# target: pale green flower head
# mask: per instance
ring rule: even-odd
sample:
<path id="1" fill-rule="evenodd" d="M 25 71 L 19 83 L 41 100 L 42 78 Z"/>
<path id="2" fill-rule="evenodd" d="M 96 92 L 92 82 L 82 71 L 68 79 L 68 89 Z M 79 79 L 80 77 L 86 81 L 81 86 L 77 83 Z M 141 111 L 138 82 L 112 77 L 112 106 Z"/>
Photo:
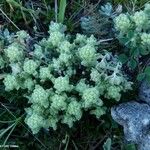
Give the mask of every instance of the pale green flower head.
<path id="1" fill-rule="evenodd" d="M 67 113 L 70 115 L 74 116 L 76 119 L 76 120 L 80 120 L 82 116 L 82 107 L 80 103 L 75 100 L 73 101 L 71 101 L 68 106 Z"/>
<path id="2" fill-rule="evenodd" d="M 41 128 L 42 127 L 43 127 L 44 118 L 41 116 L 35 113 L 31 114 L 33 115 L 27 117 L 25 120 L 26 124 L 29 126 L 32 131 L 33 134 L 37 134 Z"/>
<path id="3" fill-rule="evenodd" d="M 48 40 L 48 42 L 52 44 L 52 46 L 57 47 L 59 47 L 59 45 L 65 38 L 64 34 L 60 32 L 52 32 L 49 37 Z"/>
<path id="4" fill-rule="evenodd" d="M 97 104 L 101 106 L 103 105 L 103 103 L 100 99 L 100 97 L 99 99 L 100 95 L 99 90 L 95 87 L 91 87 L 93 88 L 88 88 L 84 91 L 83 92 L 82 98 L 83 100 L 83 107 L 88 108 L 89 108 L 95 104 Z"/>
<path id="5" fill-rule="evenodd" d="M 87 44 L 92 45 L 94 46 L 98 44 L 97 39 L 93 36 L 95 35 L 91 35 L 88 39 L 87 37 Z"/>
<path id="6" fill-rule="evenodd" d="M 87 39 L 88 38 L 84 35 L 77 33 L 76 36 L 75 43 L 82 44 L 82 45 L 86 43 Z"/>
<path id="7" fill-rule="evenodd" d="M 44 57 L 43 51 L 41 46 L 36 44 L 35 43 L 34 48 L 35 48 L 33 53 L 36 58 L 40 59 Z"/>
<path id="8" fill-rule="evenodd" d="M 49 93 L 45 90 L 44 90 L 42 86 L 36 85 L 34 91 L 33 89 L 33 93 L 31 95 L 30 100 L 32 103 L 36 103 L 41 105 L 42 106 L 46 108 L 49 106 L 49 99 L 48 101 Z"/>
<path id="9" fill-rule="evenodd" d="M 19 61 L 22 59 L 23 55 L 23 50 L 20 48 L 19 47 L 16 43 L 14 44 L 10 44 L 12 45 L 8 46 L 8 48 L 4 50 L 4 51 L 10 62 L 14 62 Z"/>
<path id="10" fill-rule="evenodd" d="M 30 59 L 26 59 L 24 62 L 23 68 L 26 73 L 31 74 L 35 74 L 36 72 L 36 70 L 38 66 L 37 62 L 33 61 L 35 60 Z"/>
<path id="11" fill-rule="evenodd" d="M 39 78 L 42 80 L 51 79 L 52 76 L 50 72 L 50 68 L 48 67 L 41 67 L 39 73 L 40 71 Z"/>
<path id="12" fill-rule="evenodd" d="M 66 101 L 67 97 L 66 95 L 60 95 L 56 94 L 50 98 L 52 103 L 51 102 L 51 107 L 52 109 L 61 110 L 65 110 L 67 106 L 67 105 Z"/>
<path id="13" fill-rule="evenodd" d="M 6 74 L 6 78 L 5 76 L 3 83 L 4 81 L 5 89 L 6 91 L 10 91 L 15 89 L 18 90 L 19 88 L 20 87 L 16 78 L 14 75 L 8 74 L 7 76 Z"/>
<path id="14" fill-rule="evenodd" d="M 33 112 L 37 114 L 40 114 L 40 116 L 43 112 L 44 114 L 44 107 L 43 107 L 40 105 L 36 103 L 31 105 L 32 111 Z"/>
<path id="15" fill-rule="evenodd" d="M 101 77 L 101 74 L 98 72 L 99 71 L 93 68 L 90 75 L 92 81 L 96 82 L 100 82 L 99 81 Z"/>
<path id="16" fill-rule="evenodd" d="M 120 92 L 121 90 L 121 88 L 116 86 L 109 86 L 107 89 L 107 93 L 106 97 L 110 99 L 116 99 L 114 100 L 119 101 L 121 96 Z"/>
<path id="17" fill-rule="evenodd" d="M 52 21 L 50 24 L 49 29 L 49 33 L 51 34 L 53 32 L 59 32 L 64 33 L 66 31 L 67 27 L 64 25 L 60 23 L 56 23 Z"/>
<path id="18" fill-rule="evenodd" d="M 141 38 L 143 46 L 144 45 L 150 46 L 150 34 L 146 33 L 142 33 Z"/>
<path id="19" fill-rule="evenodd" d="M 96 50 L 93 46 L 89 45 L 86 45 L 81 48 L 79 48 L 78 52 L 79 50 L 79 56 L 82 62 L 81 63 L 82 65 L 87 66 L 93 66 L 96 62 L 97 58 L 96 54 Z"/>
<path id="20" fill-rule="evenodd" d="M 19 40 L 23 41 L 28 38 L 30 37 L 28 33 L 26 31 L 22 30 L 20 31 L 19 31 L 16 33 Z"/>
<path id="21" fill-rule="evenodd" d="M 61 77 L 56 78 L 54 82 L 54 88 L 59 92 L 70 91 L 71 89 L 71 85 L 69 83 L 69 78 L 68 77 L 64 77 L 60 76 Z"/>
<path id="22" fill-rule="evenodd" d="M 136 26 L 138 27 L 136 28 L 143 28 L 146 24 L 148 22 L 148 18 L 147 14 L 143 11 L 138 11 L 137 13 L 136 11 L 133 17 L 133 21 L 134 21 Z"/>
<path id="23" fill-rule="evenodd" d="M 62 68 L 60 60 L 58 59 L 53 58 L 52 63 L 52 67 L 56 70 L 60 70 L 61 66 Z"/>
<path id="24" fill-rule="evenodd" d="M 58 56 L 60 57 L 58 58 L 61 64 L 64 64 L 68 66 L 71 64 L 71 60 L 72 58 L 73 60 L 72 55 L 66 53 L 62 53 Z"/>
<path id="25" fill-rule="evenodd" d="M 115 26 L 117 30 L 123 33 L 124 33 L 130 29 L 132 24 L 131 23 L 130 19 L 129 19 L 128 15 L 124 14 L 120 14 L 119 16 L 115 18 Z"/>
<path id="26" fill-rule="evenodd" d="M 85 90 L 89 88 L 89 84 L 88 86 L 85 82 L 85 79 L 81 79 L 77 84 L 75 88 L 77 92 L 78 91 L 80 93 L 84 92 Z"/>
<path id="27" fill-rule="evenodd" d="M 30 90 L 29 91 L 33 90 L 35 83 L 32 78 L 28 78 L 26 79 L 25 79 L 23 87 L 26 89 Z"/>
<path id="28" fill-rule="evenodd" d="M 66 40 L 64 41 L 62 41 L 59 46 L 58 48 L 58 52 L 63 53 L 71 53 L 71 51 L 73 47 L 73 45 L 69 42 Z"/>

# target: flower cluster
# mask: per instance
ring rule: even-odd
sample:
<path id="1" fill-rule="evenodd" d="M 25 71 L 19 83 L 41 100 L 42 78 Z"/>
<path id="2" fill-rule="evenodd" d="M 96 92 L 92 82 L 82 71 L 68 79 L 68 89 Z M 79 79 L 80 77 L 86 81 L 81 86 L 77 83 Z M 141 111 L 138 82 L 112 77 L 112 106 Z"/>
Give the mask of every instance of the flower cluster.
<path id="1" fill-rule="evenodd" d="M 150 15 L 150 12 L 148 10 L 150 6 L 148 3 L 147 5 L 146 3 L 145 8 L 146 9 L 138 11 L 133 14 L 129 15 L 130 14 L 121 14 L 114 19 L 115 23 L 115 26 L 118 31 L 123 34 L 127 34 L 126 31 L 133 30 L 135 30 L 137 32 L 142 32 L 144 29 L 144 33 L 148 27 L 149 29 L 150 17 L 149 19 Z"/>
<path id="2" fill-rule="evenodd" d="M 120 14 L 119 16 L 115 18 L 115 23 L 117 30 L 118 30 L 124 33 L 130 29 L 131 27 L 131 22 L 128 16 L 129 15 L 124 14 Z"/>
<path id="3" fill-rule="evenodd" d="M 74 40 L 70 37 L 72 36 L 65 35 L 66 27 L 64 25 L 52 22 L 49 28 L 49 37 L 43 39 L 35 44 L 34 45 L 33 51 L 27 51 L 26 41 L 28 37 L 23 31 L 15 37 L 19 40 L 14 40 L 12 44 L 7 47 L 4 51 L 4 56 L 5 67 L 11 67 L 12 71 L 5 76 L 4 81 L 5 91 L 20 90 L 24 91 L 22 95 L 26 97 L 31 106 L 25 109 L 27 115 L 25 121 L 35 135 L 42 128 L 47 128 L 52 127 L 55 131 L 57 128 L 57 124 L 60 123 L 66 124 L 71 128 L 76 120 L 77 121 L 81 119 L 83 112 L 87 111 L 94 115 L 98 118 L 105 113 L 106 109 L 103 99 L 120 100 L 121 93 L 131 89 L 131 82 L 128 82 L 126 77 L 122 70 L 121 64 L 118 60 L 117 57 L 106 51 L 98 51 L 98 42 L 94 36 L 88 37 L 84 35 L 78 34 Z"/>
<path id="4" fill-rule="evenodd" d="M 127 51 L 123 52 L 123 55 L 127 55 L 122 59 L 126 58 L 127 59 L 123 62 L 128 62 L 128 66 L 132 69 L 134 69 L 138 66 L 138 62 L 140 62 L 139 58 L 140 59 L 143 55 L 148 55 L 150 52 L 150 4 L 145 4 L 145 8 L 143 10 L 137 11 L 132 14 L 121 14 L 117 17 L 114 20 L 115 26 L 117 33 L 117 38 L 119 39 L 120 43 L 124 45 L 125 47 L 129 48 L 129 51 Z"/>

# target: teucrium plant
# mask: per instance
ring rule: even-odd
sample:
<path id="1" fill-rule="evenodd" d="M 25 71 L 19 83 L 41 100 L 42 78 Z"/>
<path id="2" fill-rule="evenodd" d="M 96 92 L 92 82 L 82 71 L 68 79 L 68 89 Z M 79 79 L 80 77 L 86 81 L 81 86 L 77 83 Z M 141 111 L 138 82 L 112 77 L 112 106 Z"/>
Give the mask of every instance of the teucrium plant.
<path id="1" fill-rule="evenodd" d="M 117 17 L 114 19 L 115 25 L 115 27 L 117 31 L 117 38 L 119 39 L 120 43 L 124 45 L 126 47 L 124 52 L 120 56 L 122 62 L 127 63 L 128 67 L 132 69 L 133 70 L 136 68 L 140 74 L 139 73 L 138 79 L 142 79 L 145 77 L 147 77 L 147 79 L 150 79 L 150 70 L 149 72 L 147 71 L 143 73 L 142 73 L 144 69 L 142 68 L 146 66 L 149 60 L 150 48 L 150 4 L 146 4 L 144 8 L 144 10 L 137 11 L 132 14 L 121 14 Z M 144 58 L 144 62 L 143 60 Z"/>
<path id="2" fill-rule="evenodd" d="M 12 42 L 6 45 L 2 57 L 4 64 L 2 63 L 1 67 L 12 68 L 6 75 L 3 82 L 5 86 L 5 91 L 19 90 L 23 91 L 22 96 L 26 97 L 31 105 L 25 109 L 27 115 L 25 121 L 35 135 L 42 128 L 47 128 L 52 127 L 55 131 L 58 123 L 62 123 L 66 124 L 70 127 L 72 127 L 74 122 L 81 119 L 83 112 L 86 111 L 94 115 L 98 118 L 106 112 L 106 108 L 104 104 L 104 98 L 108 101 L 114 100 L 119 101 L 121 96 L 121 92 L 124 92 L 131 88 L 131 82 L 128 82 L 122 70 L 122 66 L 116 57 L 106 51 L 98 51 L 98 43 L 94 36 L 89 37 L 79 34 L 76 35 L 75 39 L 68 35 L 65 35 L 66 28 L 64 25 L 52 22 L 49 27 L 49 36 L 35 43 L 32 52 L 27 45 L 28 34 L 23 31 L 19 31 L 15 36 Z"/>

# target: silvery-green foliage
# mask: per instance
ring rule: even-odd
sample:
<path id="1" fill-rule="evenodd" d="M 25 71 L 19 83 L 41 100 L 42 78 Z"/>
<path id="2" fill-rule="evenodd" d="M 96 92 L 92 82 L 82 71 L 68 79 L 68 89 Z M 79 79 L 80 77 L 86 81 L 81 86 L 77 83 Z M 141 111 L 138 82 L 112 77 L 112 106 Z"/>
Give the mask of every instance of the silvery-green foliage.
<path id="1" fill-rule="evenodd" d="M 107 108 L 105 107 L 103 99 L 120 101 L 121 93 L 131 89 L 131 82 L 128 82 L 126 77 L 122 70 L 122 66 L 116 57 L 106 51 L 98 52 L 98 42 L 94 36 L 88 37 L 84 35 L 77 34 L 75 39 L 69 38 L 71 37 L 65 34 L 66 26 L 57 23 L 51 22 L 48 32 L 49 36 L 36 43 L 34 46 L 34 50 L 29 52 L 25 42 L 29 35 L 25 31 L 21 31 L 15 35 L 15 39 L 12 43 L 5 47 L 3 56 L 4 54 L 5 67 L 10 67 L 11 71 L 4 77 L 5 91 L 20 90 L 24 91 L 22 95 L 26 97 L 31 106 L 25 109 L 27 114 L 25 121 L 35 135 L 42 128 L 47 128 L 52 127 L 55 131 L 57 128 L 57 124 L 60 123 L 66 124 L 71 128 L 75 122 L 81 119 L 83 112 L 87 111 L 92 114 L 99 118 L 105 113 Z"/>
<path id="2" fill-rule="evenodd" d="M 106 5 L 102 6 L 101 5 L 101 10 L 98 10 L 105 14 L 109 16 L 110 16 L 113 11 L 113 8 L 111 4 L 110 3 L 106 3 Z"/>
<path id="3" fill-rule="evenodd" d="M 111 28 L 110 27 L 111 25 L 107 18 L 102 18 L 98 16 L 94 16 L 90 15 L 92 16 L 87 16 L 81 17 L 81 23 L 80 21 L 81 27 L 82 29 L 84 34 L 90 35 L 93 34 L 99 37 L 106 36 L 108 33 L 108 28 L 104 28 L 104 26 L 107 27 Z"/>
<path id="4" fill-rule="evenodd" d="M 119 7 L 115 10 L 114 10 L 112 5 L 110 4 L 112 3 L 106 3 L 105 5 L 101 6 L 100 7 L 97 11 L 92 13 L 87 16 L 81 17 L 81 23 L 80 21 L 81 27 L 84 33 L 89 35 L 93 34 L 99 37 L 100 38 L 108 38 L 113 37 L 113 32 L 112 28 L 113 18 L 118 15 L 121 11 L 121 6 L 117 6 Z"/>
<path id="5" fill-rule="evenodd" d="M 114 11 L 112 4 L 108 2 L 109 3 L 107 3 L 104 5 L 100 7 L 99 12 L 99 13 L 109 17 L 112 18 L 113 18 L 117 15 L 117 11 Z M 118 6 L 118 8 L 119 8 L 119 7 Z"/>
<path id="6" fill-rule="evenodd" d="M 9 32 L 8 29 L 4 29 L 6 30 L 0 30 L 0 36 L 1 42 L 7 42 L 5 44 L 9 42 L 10 44 L 13 40 L 14 36 L 14 34 Z"/>
<path id="7" fill-rule="evenodd" d="M 135 12 L 131 14 L 125 13 L 127 14 L 121 14 L 117 17 L 114 20 L 115 26 L 117 33 L 117 38 L 119 39 L 120 43 L 124 45 L 126 48 L 126 49 L 120 57 L 121 58 L 123 62 L 127 63 L 127 64 L 131 69 L 135 69 L 135 68 L 140 66 L 141 67 L 140 65 L 142 65 L 141 61 L 143 60 L 143 57 L 145 57 L 144 62 L 148 61 L 147 60 L 145 56 L 150 54 L 150 4 L 146 4 L 143 10 L 140 10 Z"/>

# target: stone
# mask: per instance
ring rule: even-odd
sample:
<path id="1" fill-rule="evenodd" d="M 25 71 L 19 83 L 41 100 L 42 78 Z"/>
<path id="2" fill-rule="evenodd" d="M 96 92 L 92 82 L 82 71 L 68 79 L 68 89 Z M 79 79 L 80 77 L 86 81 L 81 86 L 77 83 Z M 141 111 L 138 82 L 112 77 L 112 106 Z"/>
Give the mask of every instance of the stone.
<path id="1" fill-rule="evenodd" d="M 138 145 L 138 150 L 150 150 L 150 135 L 147 135 L 147 137 L 146 135 Z"/>
<path id="2" fill-rule="evenodd" d="M 111 110 L 111 114 L 114 120 L 119 124 L 123 126 L 124 130 L 125 140 L 130 143 L 133 143 L 138 144 L 140 143 L 139 147 L 141 148 L 141 150 L 145 150 L 147 149 L 142 149 L 143 146 L 144 145 L 146 144 L 146 141 L 143 140 L 144 138 L 149 137 L 150 121 L 150 107 L 148 104 L 140 103 L 134 101 L 130 101 L 132 102 L 123 103 L 119 105 L 112 108 Z M 150 141 L 149 143 L 149 149 L 146 150 L 150 150 Z M 141 141 L 142 141 L 144 142 L 141 143 Z"/>
<path id="3" fill-rule="evenodd" d="M 142 81 L 142 82 L 139 89 L 139 100 L 142 101 L 143 101 L 150 105 L 150 83 L 147 81 L 146 80 Z"/>

